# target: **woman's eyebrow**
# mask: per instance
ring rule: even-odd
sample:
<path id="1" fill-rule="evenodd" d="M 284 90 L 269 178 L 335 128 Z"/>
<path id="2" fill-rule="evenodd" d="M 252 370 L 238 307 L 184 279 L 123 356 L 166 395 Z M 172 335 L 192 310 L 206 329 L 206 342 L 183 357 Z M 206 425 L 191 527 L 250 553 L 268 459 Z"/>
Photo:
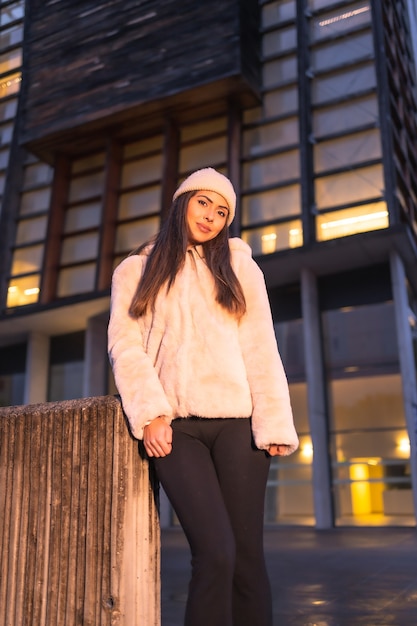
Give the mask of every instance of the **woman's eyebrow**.
<path id="1" fill-rule="evenodd" d="M 213 204 L 213 200 L 209 198 L 209 197 L 204 194 L 198 194 L 198 197 L 203 197 L 209 202 L 212 204 Z M 220 208 L 227 210 L 229 212 L 230 212 L 228 207 L 227 206 L 219 205 L 219 209 Z"/>

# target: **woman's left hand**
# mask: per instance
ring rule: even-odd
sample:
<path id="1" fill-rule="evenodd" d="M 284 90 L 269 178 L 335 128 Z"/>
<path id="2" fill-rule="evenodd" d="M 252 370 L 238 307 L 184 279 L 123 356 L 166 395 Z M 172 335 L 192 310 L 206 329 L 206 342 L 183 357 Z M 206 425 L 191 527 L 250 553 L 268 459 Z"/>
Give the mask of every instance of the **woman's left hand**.
<path id="1" fill-rule="evenodd" d="M 290 446 L 283 444 L 272 444 L 274 445 L 270 445 L 268 449 L 268 453 L 272 456 L 284 456 L 288 454 L 288 449 Z"/>

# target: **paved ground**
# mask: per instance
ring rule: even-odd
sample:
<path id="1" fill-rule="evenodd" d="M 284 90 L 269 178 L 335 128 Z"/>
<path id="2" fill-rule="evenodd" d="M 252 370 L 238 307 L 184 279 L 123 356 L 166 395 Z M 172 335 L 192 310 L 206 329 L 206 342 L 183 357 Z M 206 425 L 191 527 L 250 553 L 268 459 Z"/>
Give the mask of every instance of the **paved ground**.
<path id="1" fill-rule="evenodd" d="M 272 587 L 274 604 L 274 626 L 417 626 L 417 530 L 413 528 L 352 528 L 318 531 L 308 528 L 279 528 L 265 530 L 265 549 Z M 189 557 L 187 545 L 181 530 L 163 530 L 162 541 L 162 626 L 182 626 L 189 573 Z"/>

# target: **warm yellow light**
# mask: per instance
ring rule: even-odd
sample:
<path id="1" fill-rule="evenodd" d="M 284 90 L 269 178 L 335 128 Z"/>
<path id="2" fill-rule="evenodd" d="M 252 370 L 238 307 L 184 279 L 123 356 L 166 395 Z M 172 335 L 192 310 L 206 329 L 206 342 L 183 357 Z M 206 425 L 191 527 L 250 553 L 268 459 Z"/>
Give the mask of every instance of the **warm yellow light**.
<path id="1" fill-rule="evenodd" d="M 8 293 L 11 294 L 16 293 L 18 290 L 19 289 L 15 286 L 10 286 L 8 289 Z"/>
<path id="2" fill-rule="evenodd" d="M 369 5 L 361 8 L 349 11 L 343 13 L 327 19 L 320 21 L 319 24 L 321 26 L 327 26 L 343 20 L 351 18 L 362 13 L 368 12 L 370 9 Z"/>
<path id="3" fill-rule="evenodd" d="M 409 455 L 410 451 L 410 442 L 408 438 L 409 437 L 402 437 L 398 442 L 398 447 L 399 451 L 403 454 Z"/>
<path id="4" fill-rule="evenodd" d="M 263 235 L 262 235 L 261 239 L 262 243 L 262 253 L 266 254 L 274 252 L 276 250 L 276 246 L 277 234 L 275 233 L 268 233 Z"/>
<path id="5" fill-rule="evenodd" d="M 348 225 L 356 224 L 362 222 L 366 222 L 380 219 L 385 218 L 389 215 L 387 211 L 380 211 L 374 213 L 343 218 L 335 220 L 321 224 L 321 229 L 337 228 Z"/>
<path id="6" fill-rule="evenodd" d="M 33 295 L 38 294 L 40 290 L 36 287 L 37 288 L 29 288 L 24 290 L 24 295 Z"/>
<path id="7" fill-rule="evenodd" d="M 297 228 L 293 228 L 289 230 L 289 244 L 290 248 L 298 247 L 302 245 L 302 233 L 301 229 Z"/>
<path id="8" fill-rule="evenodd" d="M 301 456 L 302 456 L 307 459 L 311 459 L 313 456 L 313 446 L 311 440 L 307 440 L 302 443 L 300 453 L 301 451 Z"/>

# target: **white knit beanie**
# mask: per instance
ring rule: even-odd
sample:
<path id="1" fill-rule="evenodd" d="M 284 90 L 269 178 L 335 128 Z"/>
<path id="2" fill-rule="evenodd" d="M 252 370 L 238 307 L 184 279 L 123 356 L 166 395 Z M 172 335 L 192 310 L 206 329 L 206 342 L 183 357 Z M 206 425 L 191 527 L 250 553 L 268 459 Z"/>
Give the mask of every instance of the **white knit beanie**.
<path id="1" fill-rule="evenodd" d="M 189 175 L 180 185 L 174 194 L 173 201 L 180 195 L 189 191 L 195 191 L 204 190 L 216 192 L 222 196 L 226 201 L 229 211 L 226 225 L 230 225 L 235 215 L 236 201 L 236 195 L 231 181 L 225 176 L 211 167 L 198 170 Z"/>

